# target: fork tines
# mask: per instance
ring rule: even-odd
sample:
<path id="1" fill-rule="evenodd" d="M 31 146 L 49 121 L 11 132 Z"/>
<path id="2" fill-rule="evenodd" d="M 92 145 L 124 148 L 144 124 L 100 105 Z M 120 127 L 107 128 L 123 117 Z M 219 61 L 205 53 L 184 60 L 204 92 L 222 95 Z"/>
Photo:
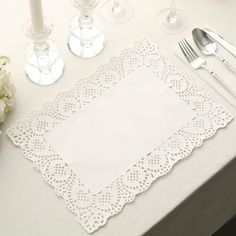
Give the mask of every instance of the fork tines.
<path id="1" fill-rule="evenodd" d="M 198 59 L 198 56 L 194 49 L 192 47 L 187 41 L 185 38 L 181 40 L 178 43 L 181 50 L 185 56 L 188 61 L 189 62 L 190 62 L 196 59 L 197 57 Z"/>

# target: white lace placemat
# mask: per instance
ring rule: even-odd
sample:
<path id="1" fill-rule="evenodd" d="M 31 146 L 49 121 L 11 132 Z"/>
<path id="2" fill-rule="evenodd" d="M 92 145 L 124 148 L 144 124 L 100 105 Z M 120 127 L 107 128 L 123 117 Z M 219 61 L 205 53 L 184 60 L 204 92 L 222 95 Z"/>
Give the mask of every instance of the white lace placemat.
<path id="1" fill-rule="evenodd" d="M 164 141 L 192 120 L 196 116 L 194 111 L 160 80 L 155 77 L 146 67 L 140 66 L 140 68 L 129 74 L 126 79 L 122 79 L 118 84 L 105 92 L 93 102 L 85 106 L 76 113 L 46 134 L 45 138 L 52 147 L 63 159 L 78 175 L 83 183 L 93 194 L 97 194 L 112 183 L 134 164 L 149 153 Z"/>
<path id="2" fill-rule="evenodd" d="M 173 64 L 158 47 L 155 43 L 145 39 L 136 43 L 132 48 L 124 50 L 119 57 L 111 59 L 110 63 L 102 66 L 89 78 L 79 81 L 71 91 L 59 94 L 53 102 L 45 104 L 42 109 L 31 113 L 25 120 L 19 121 L 9 129 L 7 133 L 15 145 L 21 148 L 26 158 L 32 160 L 34 167 L 41 172 L 46 182 L 55 188 L 57 195 L 63 197 L 68 208 L 77 215 L 77 219 L 88 233 L 92 233 L 107 222 L 108 218 L 120 212 L 126 203 L 132 202 L 136 195 L 147 190 L 153 181 L 169 172 L 175 163 L 189 155 L 195 147 L 200 146 L 204 140 L 214 135 L 219 128 L 225 127 L 234 117 L 221 105 L 215 102 L 213 98 L 194 84 L 191 78 Z"/>

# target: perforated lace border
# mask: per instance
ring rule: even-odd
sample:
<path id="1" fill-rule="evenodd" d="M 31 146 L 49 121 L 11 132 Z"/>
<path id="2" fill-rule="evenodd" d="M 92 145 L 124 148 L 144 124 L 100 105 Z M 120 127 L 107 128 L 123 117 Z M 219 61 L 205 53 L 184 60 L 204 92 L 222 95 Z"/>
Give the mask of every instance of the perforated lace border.
<path id="1" fill-rule="evenodd" d="M 56 194 L 64 199 L 68 208 L 77 215 L 77 219 L 86 231 L 92 233 L 107 222 L 108 218 L 120 212 L 124 205 L 133 201 L 136 195 L 141 193 L 147 190 L 153 181 L 169 172 L 176 162 L 190 155 L 193 149 L 201 145 L 204 140 L 214 135 L 218 129 L 226 126 L 233 118 L 231 114 L 222 106 L 216 103 L 212 97 L 207 94 L 200 88 L 195 85 L 189 76 L 174 65 L 157 46 L 156 44 L 146 39 L 136 42 L 133 48 L 124 50 L 119 57 L 112 58 L 110 63 L 99 67 L 95 74 L 88 78 L 79 81 L 72 90 L 58 95 L 53 102 L 45 104 L 42 109 L 31 113 L 25 120 L 19 121 L 8 130 L 7 134 L 15 145 L 20 147 L 25 157 L 33 162 L 33 166 L 42 173 L 44 180 L 53 187 L 55 188 Z M 148 156 L 144 157 L 110 185 L 105 188 L 100 194 L 93 195 L 85 185 L 81 182 L 79 177 L 72 170 L 46 141 L 44 135 L 56 126 L 80 110 L 80 108 L 91 102 L 105 91 L 118 83 L 121 79 L 127 79 L 129 74 L 141 66 L 145 66 L 150 69 L 157 79 L 161 79 L 169 88 L 173 89 L 178 96 L 196 112 L 196 117 L 188 124 L 166 140 L 161 145 L 151 152 Z"/>

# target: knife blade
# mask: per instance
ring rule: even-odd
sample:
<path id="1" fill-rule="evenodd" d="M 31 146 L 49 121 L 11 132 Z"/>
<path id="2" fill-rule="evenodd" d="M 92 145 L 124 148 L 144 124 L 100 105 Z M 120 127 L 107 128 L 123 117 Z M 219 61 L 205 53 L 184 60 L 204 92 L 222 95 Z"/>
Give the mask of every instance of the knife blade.
<path id="1" fill-rule="evenodd" d="M 226 40 L 221 36 L 214 32 L 209 29 L 205 28 L 204 30 L 208 33 L 210 37 L 221 45 L 227 50 L 234 56 L 236 57 L 236 47 L 231 43 Z"/>

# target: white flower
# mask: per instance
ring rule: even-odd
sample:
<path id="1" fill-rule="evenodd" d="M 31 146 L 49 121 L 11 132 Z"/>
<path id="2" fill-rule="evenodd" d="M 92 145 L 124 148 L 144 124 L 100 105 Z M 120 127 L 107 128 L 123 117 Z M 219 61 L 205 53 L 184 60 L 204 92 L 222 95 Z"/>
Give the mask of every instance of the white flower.
<path id="1" fill-rule="evenodd" d="M 4 122 L 6 117 L 6 105 L 1 99 L 0 101 L 0 123 Z"/>
<path id="2" fill-rule="evenodd" d="M 15 89 L 14 83 L 12 81 L 10 77 L 10 73 L 6 73 L 5 71 L 0 71 L 0 95 L 4 95 L 10 97 L 12 97 L 14 95 Z"/>
<path id="3" fill-rule="evenodd" d="M 0 59 L 0 68 L 3 68 L 5 65 L 4 60 L 1 59 L 1 56 Z"/>
<path id="4" fill-rule="evenodd" d="M 7 73 L 6 68 L 6 64 L 10 63 L 9 62 L 9 58 L 5 57 L 0 57 L 0 123 L 4 122 L 6 118 L 7 113 L 14 107 L 14 99 L 15 87 L 11 79 L 10 74 L 11 73 Z M 0 133 L 1 135 L 1 130 Z"/>
<path id="5" fill-rule="evenodd" d="M 2 99 L 6 106 L 6 108 L 7 112 L 13 110 L 15 103 L 14 99 L 13 98 L 13 97 L 9 98 L 4 98 Z"/>

